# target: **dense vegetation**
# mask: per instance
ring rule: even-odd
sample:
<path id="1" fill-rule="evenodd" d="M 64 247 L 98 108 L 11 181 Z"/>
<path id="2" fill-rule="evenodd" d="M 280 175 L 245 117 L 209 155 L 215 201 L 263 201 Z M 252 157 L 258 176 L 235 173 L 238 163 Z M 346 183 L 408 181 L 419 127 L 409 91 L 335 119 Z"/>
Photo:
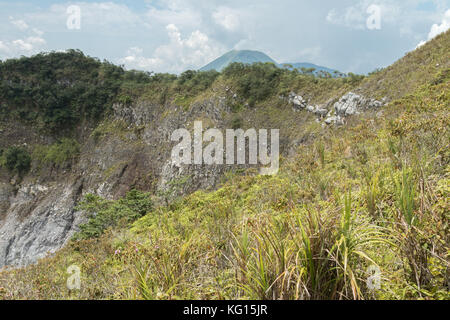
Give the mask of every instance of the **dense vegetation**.
<path id="1" fill-rule="evenodd" d="M 296 69 L 291 70 L 278 68 L 274 63 L 255 63 L 250 65 L 239 63 L 233 63 L 224 69 L 222 73 L 225 79 L 230 79 L 236 88 L 238 94 L 246 100 L 252 106 L 276 94 L 287 95 L 292 88 L 292 85 L 298 82 L 303 82 L 303 88 L 306 81 L 315 84 L 328 82 L 340 86 L 348 82 L 354 85 L 362 81 L 365 77 L 362 75 L 358 75 L 351 73 L 346 77 L 338 79 L 330 79 L 331 75 L 323 72 L 316 75 L 313 72 L 315 68 L 305 69 L 300 72 Z"/>
<path id="2" fill-rule="evenodd" d="M 69 50 L 65 52 L 42 53 L 29 58 L 25 57 L 0 62 L 0 117 L 4 119 L 8 117 L 25 121 L 48 133 L 59 133 L 72 129 L 83 120 L 98 120 L 111 109 L 113 102 L 129 104 L 140 97 L 155 98 L 158 103 L 164 104 L 174 99 L 182 102 L 197 95 L 211 87 L 220 74 L 215 71 L 202 72 L 189 70 L 180 75 L 158 74 L 133 70 L 127 71 L 106 61 L 102 62 L 96 59 L 85 56 L 81 51 Z M 282 81 L 292 81 L 293 76 L 299 79 L 311 78 L 318 81 L 312 73 L 303 74 L 296 70 L 280 69 L 271 63 L 247 65 L 240 63 L 234 63 L 227 67 L 222 73 L 225 80 L 230 80 L 241 96 L 253 106 L 255 102 L 264 100 L 278 91 Z M 336 82 L 359 81 L 364 77 L 353 75 L 350 78 L 337 79 Z"/>
<path id="3" fill-rule="evenodd" d="M 124 70 L 107 62 L 102 63 L 96 59 L 88 58 L 80 51 L 70 50 L 64 53 L 55 52 L 47 54 L 39 54 L 30 58 L 25 57 L 8 60 L 0 64 L 0 89 L 1 115 L 20 119 L 37 125 L 43 129 L 53 132 L 57 132 L 74 126 L 81 120 L 86 118 L 91 119 L 99 118 L 110 105 L 118 91 L 120 85 L 120 81 L 124 74 Z"/>
<path id="4" fill-rule="evenodd" d="M 0 149 L 0 165 L 6 168 L 10 173 L 22 175 L 26 173 L 30 170 L 31 164 L 31 157 L 26 149 L 18 147 L 13 146 L 3 150 Z"/>
<path id="5" fill-rule="evenodd" d="M 258 63 L 250 65 L 245 65 L 241 63 L 233 63 L 223 70 L 224 77 L 230 78 L 235 80 L 238 94 L 248 100 L 250 105 L 253 106 L 257 102 L 265 99 L 274 94 L 277 90 L 283 73 L 287 73 L 291 71 L 281 69 L 270 63 Z"/>
<path id="6" fill-rule="evenodd" d="M 79 155 L 80 149 L 80 144 L 76 140 L 67 138 L 62 138 L 61 141 L 55 143 L 51 145 L 37 145 L 34 149 L 32 154 L 32 158 L 41 166 L 54 166 L 58 167 L 61 166 L 68 165 Z"/>
<path id="7" fill-rule="evenodd" d="M 312 123 L 296 134 L 300 137 L 307 135 L 315 137 L 299 145 L 295 156 L 283 159 L 277 176 L 259 176 L 250 169 L 242 175 L 228 174 L 224 183 L 214 192 L 200 191 L 157 207 L 149 195 L 135 190 L 115 202 L 89 194 L 79 207 L 92 214 L 71 243 L 57 253 L 30 266 L 0 273 L 0 298 L 10 299 L 19 298 L 55 299 L 68 298 L 95 299 L 444 299 L 450 299 L 450 225 L 450 131 L 450 72 L 447 33 L 390 67 L 379 71 L 367 78 L 327 79 L 276 68 L 271 64 L 232 65 L 221 74 L 188 72 L 180 76 L 128 73 L 120 91 L 124 103 L 139 98 L 157 97 L 163 99 L 194 99 L 218 83 L 231 86 L 244 102 L 252 102 L 258 107 L 267 107 L 263 101 L 292 90 L 308 92 L 320 101 L 325 101 L 336 92 L 345 91 L 357 83 L 376 96 L 388 93 L 392 100 L 379 116 L 369 113 L 351 118 L 345 127 L 325 127 Z M 66 287 L 67 267 L 74 264 L 82 269 L 82 290 L 70 291 Z M 427 60 L 419 69 L 404 62 Z M 435 70 L 442 61 L 448 64 Z M 410 70 L 406 76 L 400 70 Z"/>
<path id="8" fill-rule="evenodd" d="M 95 195 L 90 194 L 86 196 L 84 200 L 79 204 L 78 209 L 83 210 L 91 215 L 89 221 L 85 224 L 81 225 L 80 232 L 75 235 L 74 240 L 78 240 L 99 237 L 109 228 L 120 226 L 124 228 L 153 209 L 153 204 L 150 199 L 150 195 L 136 190 L 131 190 L 124 198 L 117 201 L 111 201 L 105 200 Z"/>

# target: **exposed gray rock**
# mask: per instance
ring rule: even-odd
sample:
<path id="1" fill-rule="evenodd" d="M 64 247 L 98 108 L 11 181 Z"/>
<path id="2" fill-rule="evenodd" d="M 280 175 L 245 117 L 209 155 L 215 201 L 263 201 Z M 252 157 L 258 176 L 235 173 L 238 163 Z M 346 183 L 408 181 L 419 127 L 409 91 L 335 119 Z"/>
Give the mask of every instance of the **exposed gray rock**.
<path id="1" fill-rule="evenodd" d="M 295 110 L 297 111 L 301 109 L 305 109 L 307 107 L 307 103 L 303 98 L 303 97 L 293 92 L 291 92 L 288 99 L 289 103 L 293 104 Z"/>
<path id="2" fill-rule="evenodd" d="M 324 118 L 328 113 L 329 111 L 329 107 L 330 107 L 333 100 L 331 99 L 327 102 L 325 104 L 317 105 L 308 105 L 301 95 L 299 95 L 293 92 L 291 92 L 288 99 L 288 102 L 293 105 L 293 110 L 298 111 L 304 109 L 309 112 L 314 114 L 320 118 Z"/>
<path id="3" fill-rule="evenodd" d="M 76 228 L 83 219 L 81 213 L 75 211 L 74 207 L 81 194 L 82 185 L 80 181 L 69 184 L 47 186 L 32 184 L 22 186 L 11 200 L 9 213 L 0 223 L 0 268 L 6 265 L 15 266 L 23 266 L 33 262 L 60 248 L 67 242 L 77 229 Z"/>
<path id="4" fill-rule="evenodd" d="M 113 109 L 116 117 L 122 119 L 127 122 L 139 126 L 147 124 L 154 119 L 154 114 L 151 107 L 146 103 L 141 102 L 137 102 L 137 103 L 130 106 L 125 106 L 121 104 L 117 104 L 113 105 Z"/>
<path id="5" fill-rule="evenodd" d="M 361 95 L 356 94 L 352 92 L 350 92 L 345 95 L 339 99 L 339 101 L 334 104 L 334 109 L 337 115 L 344 117 L 357 114 L 365 110 L 379 108 L 383 106 L 383 103 L 374 99 L 367 98 Z"/>
<path id="6" fill-rule="evenodd" d="M 331 116 L 327 118 L 326 118 L 324 122 L 328 125 L 334 124 L 339 125 L 344 125 L 344 119 L 339 116 Z"/>
<path id="7" fill-rule="evenodd" d="M 324 117 L 328 114 L 328 110 L 324 108 L 319 107 L 321 106 L 316 106 L 316 107 L 313 112 L 314 113 L 318 116 L 323 117 Z"/>
<path id="8" fill-rule="evenodd" d="M 13 186 L 9 183 L 0 183 L 0 221 L 5 214 L 6 216 L 6 213 L 10 206 L 10 198 L 13 196 L 14 190 Z"/>

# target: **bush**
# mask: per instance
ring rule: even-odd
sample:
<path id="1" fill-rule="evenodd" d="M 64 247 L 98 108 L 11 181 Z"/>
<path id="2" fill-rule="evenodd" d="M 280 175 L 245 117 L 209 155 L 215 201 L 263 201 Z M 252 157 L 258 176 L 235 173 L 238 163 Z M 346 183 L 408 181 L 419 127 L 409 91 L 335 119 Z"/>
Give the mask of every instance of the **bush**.
<path id="1" fill-rule="evenodd" d="M 79 154 L 80 150 L 80 145 L 75 139 L 64 138 L 59 142 L 50 146 L 40 146 L 36 147 L 33 153 L 33 159 L 37 160 L 44 164 L 58 165 L 62 165 L 72 160 Z"/>
<path id="2" fill-rule="evenodd" d="M 31 158 L 29 154 L 25 149 L 18 147 L 10 147 L 3 152 L 1 158 L 1 164 L 9 171 L 14 173 L 18 173 L 20 175 L 27 173 L 30 169 L 31 165 Z"/>
<path id="3" fill-rule="evenodd" d="M 186 93 L 195 94 L 205 90 L 210 87 L 212 83 L 213 83 L 220 73 L 214 70 L 204 72 L 200 71 L 187 70 L 181 74 L 178 78 L 177 83 L 178 89 Z"/>
<path id="4" fill-rule="evenodd" d="M 233 63 L 224 69 L 223 73 L 225 77 L 235 80 L 237 84 L 237 93 L 242 97 L 248 100 L 250 105 L 254 105 L 254 103 L 265 100 L 266 99 L 277 91 L 280 83 L 281 77 L 284 73 L 288 73 L 290 71 L 281 69 L 270 63 L 256 63 L 251 65 L 247 65 L 240 63 Z"/>
<path id="5" fill-rule="evenodd" d="M 346 82 L 348 82 L 353 85 L 358 83 L 362 81 L 365 77 L 364 75 L 360 75 L 356 74 L 350 72 L 349 74 L 348 72 L 348 77 L 346 78 L 344 78 Z"/>
<path id="6" fill-rule="evenodd" d="M 72 129 L 82 119 L 97 119 L 110 107 L 118 92 L 125 71 L 120 67 L 115 66 L 108 62 L 102 62 L 86 56 L 80 51 L 70 50 L 64 53 L 56 52 L 39 54 L 30 58 L 26 57 L 8 60 L 0 65 L 0 98 L 8 110 L 10 114 L 52 133 L 67 129 Z"/>
<path id="7" fill-rule="evenodd" d="M 89 194 L 85 198 L 78 206 L 76 210 L 83 210 L 92 215 L 87 223 L 80 226 L 80 232 L 74 236 L 74 240 L 79 240 L 99 237 L 109 228 L 113 228 L 117 226 L 127 226 L 153 209 L 153 204 L 148 193 L 144 193 L 136 190 L 132 190 L 122 199 L 115 201 L 106 200 L 96 195 Z"/>
<path id="8" fill-rule="evenodd" d="M 241 129 L 243 126 L 243 121 L 241 117 L 234 117 L 232 121 L 232 129 L 237 130 L 237 129 Z"/>

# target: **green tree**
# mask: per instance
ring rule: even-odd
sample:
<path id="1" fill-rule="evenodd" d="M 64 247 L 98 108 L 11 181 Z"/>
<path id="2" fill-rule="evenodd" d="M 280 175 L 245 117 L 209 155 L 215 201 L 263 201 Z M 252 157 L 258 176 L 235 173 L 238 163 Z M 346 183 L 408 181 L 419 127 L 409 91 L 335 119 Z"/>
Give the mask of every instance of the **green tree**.
<path id="1" fill-rule="evenodd" d="M 31 165 L 31 158 L 29 154 L 25 149 L 18 147 L 10 147 L 3 152 L 2 157 L 2 163 L 6 169 L 11 172 L 16 173 L 20 175 L 27 173 L 30 169 Z"/>

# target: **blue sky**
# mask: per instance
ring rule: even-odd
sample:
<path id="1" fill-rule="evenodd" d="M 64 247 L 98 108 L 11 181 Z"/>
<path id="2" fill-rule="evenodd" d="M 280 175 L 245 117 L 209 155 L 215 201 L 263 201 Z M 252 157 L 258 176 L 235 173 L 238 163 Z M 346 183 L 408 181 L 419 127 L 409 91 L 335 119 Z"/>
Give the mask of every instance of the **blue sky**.
<path id="1" fill-rule="evenodd" d="M 73 2 L 44 0 L 36 1 L 0 1 L 0 60 L 31 55 L 43 51 L 79 49 L 89 55 L 131 68 L 159 72 L 179 73 L 187 69 L 197 69 L 231 49 L 247 49 L 263 51 L 279 62 L 310 62 L 347 72 L 366 73 L 380 67 L 389 65 L 409 51 L 450 27 L 450 0 L 322 0 L 318 1 L 286 0 L 269 1 L 263 0 L 157 0 L 95 1 Z M 80 29 L 69 29 L 66 24 L 69 17 L 67 8 L 73 4 L 80 8 Z M 378 9 L 375 13 L 378 20 L 373 20 L 374 12 L 369 10 L 373 5 Z M 369 27 L 367 20 L 380 22 L 374 27 Z"/>

